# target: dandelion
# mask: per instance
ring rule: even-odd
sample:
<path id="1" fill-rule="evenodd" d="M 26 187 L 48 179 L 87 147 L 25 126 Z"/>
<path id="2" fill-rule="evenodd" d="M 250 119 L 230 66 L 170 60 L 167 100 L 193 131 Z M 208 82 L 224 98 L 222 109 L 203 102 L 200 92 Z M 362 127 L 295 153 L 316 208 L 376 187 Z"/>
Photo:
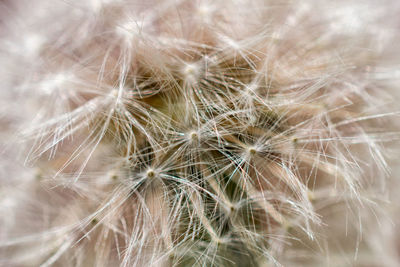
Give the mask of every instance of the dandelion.
<path id="1" fill-rule="evenodd" d="M 395 121 L 400 111 L 393 105 L 394 69 L 386 54 L 398 39 L 398 33 L 384 34 L 389 26 L 399 23 L 387 6 L 368 1 L 361 5 L 355 1 L 340 1 L 340 6 L 311 0 L 299 3 L 278 0 L 222 1 L 157 1 L 99 0 L 84 2 L 39 0 L 34 6 L 27 0 L 1 3 L 2 24 L 1 56 L 9 70 L 1 72 L 7 90 L 2 91 L 1 141 L 2 153 L 0 191 L 0 265 L 11 266 L 345 266 L 379 266 L 382 249 L 377 245 L 387 246 L 384 264 L 394 267 L 398 261 L 393 243 L 388 239 L 384 192 L 390 187 L 390 149 L 400 137 Z M 397 11 L 400 5 L 388 0 L 387 4 Z M 367 14 L 357 14 L 360 6 Z"/>

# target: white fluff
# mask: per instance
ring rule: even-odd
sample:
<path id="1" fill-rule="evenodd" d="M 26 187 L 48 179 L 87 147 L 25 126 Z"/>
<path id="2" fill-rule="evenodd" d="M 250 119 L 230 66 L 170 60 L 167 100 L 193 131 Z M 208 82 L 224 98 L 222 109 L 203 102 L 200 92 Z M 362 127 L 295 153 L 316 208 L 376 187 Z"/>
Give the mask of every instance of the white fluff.
<path id="1" fill-rule="evenodd" d="M 0 209 L 0 266 L 396 266 L 400 265 L 396 219 L 399 211 L 394 167 L 399 156 L 398 89 L 400 4 L 395 1 L 351 0 L 336 1 L 240 0 L 231 1 L 149 0 L 68 0 L 0 1 L 1 114 Z"/>

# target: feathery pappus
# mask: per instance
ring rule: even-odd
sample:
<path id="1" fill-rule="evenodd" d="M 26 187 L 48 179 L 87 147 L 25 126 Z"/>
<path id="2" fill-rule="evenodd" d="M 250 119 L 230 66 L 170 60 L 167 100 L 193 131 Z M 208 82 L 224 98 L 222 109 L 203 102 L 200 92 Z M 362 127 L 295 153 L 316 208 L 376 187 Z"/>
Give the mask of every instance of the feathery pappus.
<path id="1" fill-rule="evenodd" d="M 399 197 L 396 166 L 400 155 L 399 138 L 400 18 L 400 2 L 391 0 L 305 1 L 277 0 L 34 0 L 2 0 L 0 4 L 0 58 L 2 63 L 0 101 L 0 266 L 76 266 L 80 267 L 137 266 L 239 266 L 386 266 L 400 266 Z"/>

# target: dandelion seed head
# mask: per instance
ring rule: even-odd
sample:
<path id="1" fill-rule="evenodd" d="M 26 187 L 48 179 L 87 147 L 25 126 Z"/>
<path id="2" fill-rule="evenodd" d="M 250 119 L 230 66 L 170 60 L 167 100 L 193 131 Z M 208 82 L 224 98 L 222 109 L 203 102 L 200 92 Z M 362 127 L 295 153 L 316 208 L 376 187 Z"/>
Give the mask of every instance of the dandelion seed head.
<path id="1" fill-rule="evenodd" d="M 0 262 L 8 266 L 33 265 L 87 266 L 230 266 L 359 265 L 379 255 L 368 243 L 374 243 L 369 228 L 377 235 L 380 229 L 369 218 L 375 216 L 380 220 L 381 200 L 389 170 L 386 147 L 400 138 L 393 122 L 399 113 L 388 104 L 393 97 L 383 92 L 394 86 L 395 69 L 385 63 L 396 54 L 388 41 L 382 42 L 380 36 L 391 37 L 394 33 L 382 30 L 398 19 L 386 23 L 381 8 L 368 8 L 366 15 L 355 16 L 354 9 L 376 6 L 369 0 L 363 6 L 353 0 L 330 4 L 309 0 L 303 2 L 249 0 L 225 1 L 148 1 L 92 0 L 86 3 L 40 0 L 33 6 L 26 0 L 4 1 L 0 8 L 0 14 L 4 15 L 0 56 L 6 64 L 2 76 L 9 89 L 0 100 L 6 107 L 0 118 L 2 158 L 11 157 L 4 165 L 14 166 L 20 155 L 39 170 L 20 175 L 19 167 L 6 167 L 0 182 L 7 194 L 0 197 L 0 210 L 13 215 L 0 221 L 0 250 L 6 248 L 7 259 L 0 257 Z M 21 116 L 14 116 L 15 106 L 25 105 L 28 112 Z M 24 33 L 14 50 L 9 47 L 16 33 Z M 354 256 L 347 257 L 355 249 L 361 260 Z"/>

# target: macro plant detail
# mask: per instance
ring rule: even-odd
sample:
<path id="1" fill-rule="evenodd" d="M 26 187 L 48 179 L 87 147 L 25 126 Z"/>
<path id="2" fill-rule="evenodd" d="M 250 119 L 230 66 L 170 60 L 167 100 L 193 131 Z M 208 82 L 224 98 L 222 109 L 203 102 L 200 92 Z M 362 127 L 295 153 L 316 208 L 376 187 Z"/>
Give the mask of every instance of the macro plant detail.
<path id="1" fill-rule="evenodd" d="M 381 5 L 372 1 L 340 1 L 336 4 L 310 0 L 300 2 L 276 0 L 188 1 L 93 0 L 82 3 L 78 1 L 19 1 L 1 1 L 1 57 L 7 70 L 1 72 L 6 89 L 1 96 L 5 108 L 0 119 L 2 152 L 0 210 L 4 218 L 0 219 L 0 265 L 9 266 L 379 266 L 384 243 L 390 241 L 380 228 L 387 222 L 384 209 L 390 173 L 388 146 L 394 148 L 399 135 L 395 119 L 398 115 L 391 90 L 396 89 L 394 68 L 397 32 L 388 26 L 397 23 L 395 12 L 400 6 L 390 0 Z M 397 266 L 396 250 L 394 246 L 386 250 L 384 266 Z"/>

